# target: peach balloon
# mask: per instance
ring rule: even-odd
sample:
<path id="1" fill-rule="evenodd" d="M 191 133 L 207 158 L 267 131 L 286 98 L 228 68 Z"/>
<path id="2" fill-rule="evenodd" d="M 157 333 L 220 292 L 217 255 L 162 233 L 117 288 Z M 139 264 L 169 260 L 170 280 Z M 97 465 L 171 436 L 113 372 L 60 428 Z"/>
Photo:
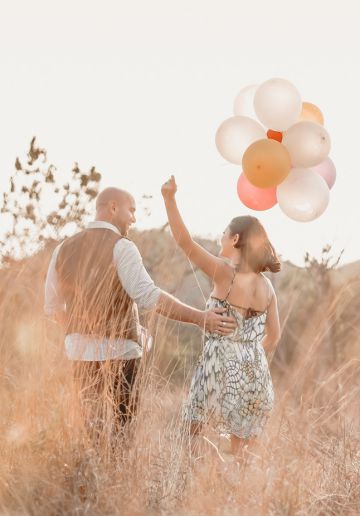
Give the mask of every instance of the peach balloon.
<path id="1" fill-rule="evenodd" d="M 277 198 L 276 187 L 270 188 L 259 188 L 250 183 L 243 172 L 238 179 L 237 187 L 237 191 L 240 201 L 247 207 L 253 210 L 260 211 L 267 210 L 273 207 L 277 202 Z"/>
<path id="2" fill-rule="evenodd" d="M 274 140 L 266 139 L 252 143 L 245 152 L 243 157 L 242 164 L 243 170 L 248 180 L 255 186 L 261 188 L 271 188 L 276 186 L 284 180 L 290 172 L 291 166 L 290 156 L 286 148 L 280 143 Z"/>
<path id="3" fill-rule="evenodd" d="M 336 178 L 336 170 L 335 166 L 333 162 L 330 158 L 327 158 L 327 159 L 320 163 L 319 165 L 311 167 L 311 171 L 312 170 L 322 176 L 328 185 L 328 186 L 330 190 L 333 186 L 335 182 Z"/>
<path id="4" fill-rule="evenodd" d="M 303 102 L 302 105 L 302 110 L 299 119 L 301 121 L 310 121 L 315 122 L 321 125 L 324 125 L 324 117 L 320 109 L 315 105 L 309 102 Z"/>
<path id="5" fill-rule="evenodd" d="M 282 132 L 280 132 L 269 129 L 267 132 L 267 135 L 268 139 L 272 139 L 277 141 L 281 143 L 283 137 Z"/>

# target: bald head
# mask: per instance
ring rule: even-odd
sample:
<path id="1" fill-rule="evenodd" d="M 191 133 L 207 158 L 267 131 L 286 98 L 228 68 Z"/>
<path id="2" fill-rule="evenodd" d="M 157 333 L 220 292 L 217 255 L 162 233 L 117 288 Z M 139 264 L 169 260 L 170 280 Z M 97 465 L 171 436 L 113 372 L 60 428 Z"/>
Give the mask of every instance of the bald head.
<path id="1" fill-rule="evenodd" d="M 119 189 L 114 187 L 110 187 L 101 191 L 98 195 L 96 201 L 96 211 L 101 207 L 106 206 L 111 202 L 120 203 L 124 201 L 128 197 L 132 197 L 129 193 L 124 190 Z"/>
<path id="2" fill-rule="evenodd" d="M 136 206 L 135 201 L 131 194 L 124 190 L 113 187 L 109 187 L 99 193 L 96 200 L 96 220 L 100 220 L 108 222 L 116 226 L 123 235 L 127 235 L 130 226 L 136 221 L 135 216 Z"/>

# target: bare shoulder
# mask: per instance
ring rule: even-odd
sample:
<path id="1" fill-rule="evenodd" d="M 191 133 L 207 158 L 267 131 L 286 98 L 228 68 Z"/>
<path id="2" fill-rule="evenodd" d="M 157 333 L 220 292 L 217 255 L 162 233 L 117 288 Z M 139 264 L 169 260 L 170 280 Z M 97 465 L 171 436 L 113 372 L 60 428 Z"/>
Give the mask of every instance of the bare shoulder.
<path id="1" fill-rule="evenodd" d="M 268 286 L 269 290 L 271 294 L 271 297 L 276 297 L 276 295 L 274 287 L 270 279 L 262 272 L 260 273 L 266 282 Z"/>
<path id="2" fill-rule="evenodd" d="M 225 259 L 221 257 L 217 257 L 218 262 L 221 269 L 222 270 L 225 277 L 233 278 L 235 271 L 234 267 L 229 264 Z"/>

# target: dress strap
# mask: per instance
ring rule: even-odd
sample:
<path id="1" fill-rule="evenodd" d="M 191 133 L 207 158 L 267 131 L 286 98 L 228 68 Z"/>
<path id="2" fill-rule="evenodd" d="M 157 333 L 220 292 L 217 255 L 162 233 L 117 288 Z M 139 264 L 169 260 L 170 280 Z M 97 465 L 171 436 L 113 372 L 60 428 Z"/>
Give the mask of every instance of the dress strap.
<path id="1" fill-rule="evenodd" d="M 224 301 L 228 301 L 227 300 L 231 292 L 234 282 L 236 274 L 236 270 L 234 268 L 233 272 L 233 276 L 230 286 L 228 290 L 228 292 L 225 298 L 224 297 Z"/>

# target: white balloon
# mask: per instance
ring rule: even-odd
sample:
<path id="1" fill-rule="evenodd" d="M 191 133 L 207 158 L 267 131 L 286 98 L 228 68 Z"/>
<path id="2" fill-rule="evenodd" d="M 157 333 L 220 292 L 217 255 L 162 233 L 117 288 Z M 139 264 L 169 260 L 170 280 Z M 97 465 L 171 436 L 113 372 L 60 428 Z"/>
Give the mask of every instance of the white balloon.
<path id="1" fill-rule="evenodd" d="M 258 85 L 251 85 L 244 88 L 240 91 L 236 97 L 234 102 L 233 111 L 235 116 L 246 116 L 256 120 L 257 116 L 254 107 L 254 97 L 256 92 L 258 88 Z"/>
<path id="2" fill-rule="evenodd" d="M 324 212 L 329 203 L 330 193 L 327 183 L 320 175 L 310 169 L 300 168 L 293 168 L 290 172 L 286 179 L 277 187 L 277 199 L 281 210 L 290 218 L 299 222 L 308 222 L 316 219 Z"/>
<path id="3" fill-rule="evenodd" d="M 236 116 L 227 119 L 221 124 L 217 131 L 215 140 L 218 150 L 223 157 L 230 162 L 236 164 L 241 164 L 242 162 L 243 155 L 248 147 L 253 143 L 258 140 L 267 138 L 264 128 L 257 122 L 248 117 L 240 116 Z"/>
<path id="4" fill-rule="evenodd" d="M 293 167 L 310 167 L 320 164 L 329 154 L 331 146 L 330 136 L 324 127 L 314 122 L 308 121 L 301 121 L 292 126 L 284 134 L 282 144 L 288 149 Z"/>
<path id="5" fill-rule="evenodd" d="M 282 132 L 294 124 L 299 118 L 302 108 L 302 103 L 300 94 L 294 85 L 285 79 L 274 78 L 262 83 L 258 88 L 255 94 L 254 101 L 254 106 L 258 119 L 268 128 L 273 130 Z"/>

